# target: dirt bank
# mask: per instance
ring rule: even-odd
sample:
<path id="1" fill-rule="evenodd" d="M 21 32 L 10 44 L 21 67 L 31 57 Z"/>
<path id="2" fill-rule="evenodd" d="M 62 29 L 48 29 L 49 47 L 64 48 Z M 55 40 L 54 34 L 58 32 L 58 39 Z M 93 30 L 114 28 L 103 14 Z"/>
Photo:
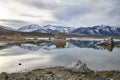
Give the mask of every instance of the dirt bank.
<path id="1" fill-rule="evenodd" d="M 71 71 L 63 67 L 51 67 L 53 68 L 38 69 L 27 72 L 23 72 L 19 73 L 20 72 L 16 73 L 11 73 L 9 74 L 4 72 L 0 74 L 0 80 L 120 80 L 120 72 L 118 71 L 95 71 L 91 70 L 90 72 L 77 72 Z"/>

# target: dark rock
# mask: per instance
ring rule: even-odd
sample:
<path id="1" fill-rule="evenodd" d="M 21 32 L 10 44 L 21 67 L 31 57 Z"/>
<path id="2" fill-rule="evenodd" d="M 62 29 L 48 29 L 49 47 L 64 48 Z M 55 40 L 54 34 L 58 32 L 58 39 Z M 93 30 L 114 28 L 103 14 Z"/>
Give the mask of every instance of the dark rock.
<path id="1" fill-rule="evenodd" d="M 18 65 L 22 65 L 20 62 Z"/>

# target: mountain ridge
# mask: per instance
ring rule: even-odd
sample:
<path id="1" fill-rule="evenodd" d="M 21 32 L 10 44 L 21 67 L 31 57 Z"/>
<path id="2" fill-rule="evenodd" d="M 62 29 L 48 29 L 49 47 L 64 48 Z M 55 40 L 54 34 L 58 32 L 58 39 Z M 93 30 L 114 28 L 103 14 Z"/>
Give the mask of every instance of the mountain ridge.
<path id="1" fill-rule="evenodd" d="M 46 33 L 55 34 L 59 32 L 64 33 L 70 34 L 85 35 L 102 35 L 105 36 L 103 35 L 108 36 L 112 35 L 119 36 L 120 36 L 120 25 L 115 26 L 103 25 L 98 25 L 91 27 L 81 27 L 77 28 L 71 27 L 60 26 L 52 25 L 48 24 L 50 25 L 41 26 L 37 24 L 29 24 L 31 25 L 23 26 L 21 27 L 16 30 L 5 26 L 5 27 L 0 25 L 0 29 L 3 29 L 1 28 L 14 31 L 25 32 L 35 32 Z"/>
<path id="2" fill-rule="evenodd" d="M 120 34 L 120 27 L 114 27 L 106 25 L 107 26 L 102 25 L 104 26 L 100 25 L 96 25 L 98 26 L 88 27 L 85 28 L 83 27 L 78 28 L 71 33 L 77 34 L 90 35 L 105 35 L 106 36 L 115 35 L 119 36 Z"/>

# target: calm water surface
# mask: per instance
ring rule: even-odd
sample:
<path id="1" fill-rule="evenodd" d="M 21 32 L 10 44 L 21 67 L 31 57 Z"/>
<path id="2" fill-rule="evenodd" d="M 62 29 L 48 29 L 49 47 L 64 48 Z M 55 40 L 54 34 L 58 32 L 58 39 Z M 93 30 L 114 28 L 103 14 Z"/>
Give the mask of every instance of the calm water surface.
<path id="1" fill-rule="evenodd" d="M 89 68 L 96 70 L 120 70 L 120 47 L 114 46 L 116 47 L 108 47 L 110 46 L 104 47 L 100 46 L 96 46 L 97 41 L 81 40 L 83 41 L 66 42 L 62 42 L 58 41 L 53 43 L 54 42 L 49 42 L 31 43 L 11 44 L 9 44 L 5 46 L 0 46 L 0 73 L 3 72 L 16 72 L 21 71 L 30 70 L 38 68 L 42 68 L 54 66 L 65 66 L 75 61 L 80 60 L 88 65 Z M 120 43 L 120 41 L 117 41 L 117 43 Z M 21 65 L 18 64 L 21 63 Z"/>

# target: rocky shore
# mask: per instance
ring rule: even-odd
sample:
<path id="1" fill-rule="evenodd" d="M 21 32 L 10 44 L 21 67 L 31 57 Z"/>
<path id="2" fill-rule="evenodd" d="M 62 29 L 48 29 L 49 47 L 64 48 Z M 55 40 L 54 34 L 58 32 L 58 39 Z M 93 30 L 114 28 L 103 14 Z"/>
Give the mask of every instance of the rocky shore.
<path id="1" fill-rule="evenodd" d="M 83 63 L 79 61 L 76 62 L 71 64 L 66 67 L 62 67 L 60 66 L 48 68 L 42 69 L 37 69 L 27 72 L 9 73 L 2 72 L 0 75 L 0 80 L 120 80 L 120 71 L 98 71 L 90 70 L 85 63 Z"/>

